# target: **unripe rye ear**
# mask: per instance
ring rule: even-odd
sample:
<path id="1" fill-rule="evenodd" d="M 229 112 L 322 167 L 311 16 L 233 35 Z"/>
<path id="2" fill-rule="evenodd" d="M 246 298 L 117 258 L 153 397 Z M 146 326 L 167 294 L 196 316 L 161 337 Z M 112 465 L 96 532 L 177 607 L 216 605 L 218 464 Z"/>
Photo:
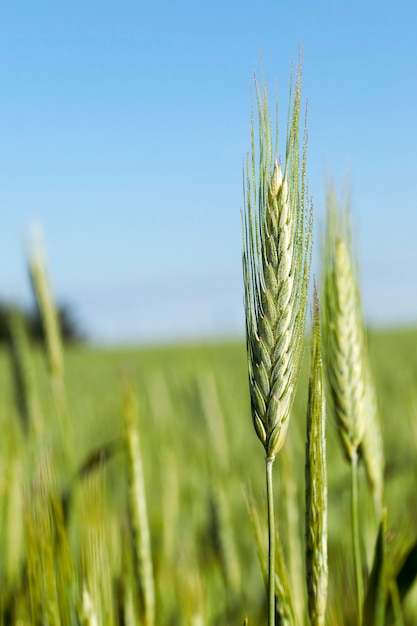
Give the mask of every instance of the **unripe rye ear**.
<path id="1" fill-rule="evenodd" d="M 284 445 L 300 366 L 300 358 L 304 336 L 311 257 L 312 214 L 309 210 L 305 182 L 306 152 L 306 131 L 300 156 L 299 133 L 301 95 L 301 64 L 300 60 L 293 98 L 291 93 L 286 141 L 285 165 L 283 169 L 277 154 L 278 136 L 277 125 L 274 142 L 266 88 L 264 82 L 261 90 L 255 79 L 258 112 L 259 154 L 255 148 L 255 125 L 252 118 L 251 133 L 251 153 L 247 158 L 244 182 L 243 243 L 243 268 L 248 368 L 252 418 L 256 433 L 265 448 L 269 539 L 268 578 L 268 625 L 275 625 L 275 535 L 272 472 L 274 458 Z"/>

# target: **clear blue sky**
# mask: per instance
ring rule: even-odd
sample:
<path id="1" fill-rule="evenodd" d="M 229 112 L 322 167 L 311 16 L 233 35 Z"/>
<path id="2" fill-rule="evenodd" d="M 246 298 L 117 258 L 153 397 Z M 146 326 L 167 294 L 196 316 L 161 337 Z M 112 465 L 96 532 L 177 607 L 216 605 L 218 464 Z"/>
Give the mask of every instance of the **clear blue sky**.
<path id="1" fill-rule="evenodd" d="M 340 190 L 348 174 L 351 182 L 353 220 L 358 236 L 366 317 L 371 323 L 389 325 L 417 322 L 417 4 L 413 1 L 249 1 L 191 0 L 34 2 L 5 0 L 0 9 L 0 297 L 30 300 L 24 253 L 25 234 L 34 220 L 43 226 L 55 294 L 72 305 L 89 333 L 98 341 L 157 340 L 243 332 L 241 257 L 242 160 L 249 147 L 249 92 L 262 50 L 263 64 L 272 99 L 277 80 L 284 133 L 291 60 L 296 61 L 300 43 L 304 49 L 303 96 L 308 99 L 309 150 L 307 172 L 316 218 L 316 244 L 324 206 L 324 182 L 330 174 Z"/>

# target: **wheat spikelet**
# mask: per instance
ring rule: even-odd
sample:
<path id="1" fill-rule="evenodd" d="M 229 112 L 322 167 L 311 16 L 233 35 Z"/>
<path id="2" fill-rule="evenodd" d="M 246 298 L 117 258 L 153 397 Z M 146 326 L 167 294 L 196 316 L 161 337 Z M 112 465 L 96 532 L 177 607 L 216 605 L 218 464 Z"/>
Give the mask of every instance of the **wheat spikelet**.
<path id="1" fill-rule="evenodd" d="M 276 157 L 277 148 L 272 146 L 272 134 L 267 95 L 265 85 L 261 94 L 257 85 L 260 142 L 258 167 L 256 161 L 254 134 L 254 125 L 252 121 L 252 155 L 247 160 L 245 180 L 244 243 L 243 262 L 248 363 L 252 416 L 256 432 L 269 458 L 273 458 L 281 448 L 285 439 L 298 371 L 304 333 L 311 250 L 311 213 L 308 217 L 305 177 L 306 143 L 304 139 L 300 173 L 299 142 L 299 129 L 301 86 L 301 64 L 298 73 L 287 135 L 287 147 L 284 173 Z"/>

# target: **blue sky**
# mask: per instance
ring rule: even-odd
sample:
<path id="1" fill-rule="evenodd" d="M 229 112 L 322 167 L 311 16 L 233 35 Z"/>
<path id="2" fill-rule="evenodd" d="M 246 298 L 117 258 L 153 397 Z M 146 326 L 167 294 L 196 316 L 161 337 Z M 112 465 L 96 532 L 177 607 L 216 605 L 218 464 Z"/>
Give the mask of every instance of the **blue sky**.
<path id="1" fill-rule="evenodd" d="M 331 175 L 339 191 L 350 179 L 353 222 L 357 234 L 366 318 L 375 325 L 392 325 L 417 322 L 417 123 L 417 6 L 414 2 L 246 1 L 113 1 L 34 2 L 3 1 L 0 10 L 0 297 L 30 301 L 25 262 L 25 242 L 31 222 L 42 224 L 54 290 L 58 298 L 71 304 L 88 332 L 97 342 L 154 341 L 243 333 L 240 210 L 242 206 L 242 161 L 249 147 L 250 90 L 262 51 L 263 65 L 272 100 L 278 80 L 281 137 L 284 136 L 291 61 L 296 62 L 300 43 L 304 50 L 303 95 L 308 101 L 309 144 L 307 174 L 315 212 L 317 245 L 323 217 L 325 182 Z"/>

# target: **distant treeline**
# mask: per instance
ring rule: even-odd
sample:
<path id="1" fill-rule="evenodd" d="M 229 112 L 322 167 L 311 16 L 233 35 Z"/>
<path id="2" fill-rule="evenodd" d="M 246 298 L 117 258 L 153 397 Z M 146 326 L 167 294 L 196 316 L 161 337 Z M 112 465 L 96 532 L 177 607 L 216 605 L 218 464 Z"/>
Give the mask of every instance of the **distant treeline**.
<path id="1" fill-rule="evenodd" d="M 23 321 L 27 332 L 30 339 L 36 341 L 43 340 L 44 336 L 42 321 L 38 310 L 34 310 L 26 309 L 0 301 L 0 342 L 3 343 L 10 337 L 10 319 L 12 315 L 17 315 L 21 317 Z M 78 320 L 70 306 L 60 303 L 57 307 L 57 312 L 62 339 L 65 343 L 80 342 L 86 341 L 87 337 L 80 325 Z"/>

